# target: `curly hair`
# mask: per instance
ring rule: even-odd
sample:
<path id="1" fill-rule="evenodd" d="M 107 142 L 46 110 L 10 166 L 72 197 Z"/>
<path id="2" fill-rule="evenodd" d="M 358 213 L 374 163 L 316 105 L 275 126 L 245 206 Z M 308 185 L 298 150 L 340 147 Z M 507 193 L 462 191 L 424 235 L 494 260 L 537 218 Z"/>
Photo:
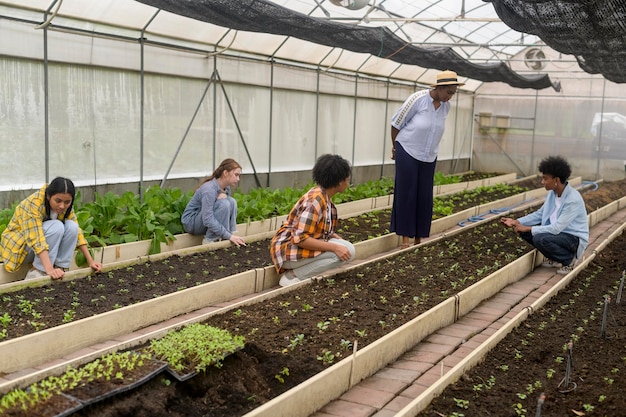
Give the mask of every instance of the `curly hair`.
<path id="1" fill-rule="evenodd" d="M 539 172 L 543 174 L 550 175 L 554 177 L 558 177 L 562 183 L 565 183 L 571 175 L 571 168 L 569 164 L 563 157 L 559 156 L 549 156 L 540 161 L 538 168 Z"/>
<path id="2" fill-rule="evenodd" d="M 351 176 L 351 167 L 349 162 L 339 155 L 324 154 L 318 158 L 313 168 L 312 173 L 313 181 L 320 186 L 324 188 L 331 188 L 337 186 L 347 178 Z"/>

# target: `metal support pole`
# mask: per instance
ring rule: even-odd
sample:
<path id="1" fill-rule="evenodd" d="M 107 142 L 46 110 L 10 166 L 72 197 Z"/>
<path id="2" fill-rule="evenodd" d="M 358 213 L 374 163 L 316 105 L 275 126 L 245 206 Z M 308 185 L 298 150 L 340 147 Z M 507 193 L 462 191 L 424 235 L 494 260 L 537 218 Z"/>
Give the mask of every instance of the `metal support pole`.
<path id="1" fill-rule="evenodd" d="M 538 105 L 538 92 L 536 89 L 535 94 L 534 114 L 533 117 L 533 127 L 532 136 L 530 161 L 529 172 L 531 173 L 536 171 L 535 167 L 534 166 L 534 151 L 536 132 L 536 121 Z"/>
<path id="2" fill-rule="evenodd" d="M 231 104 L 226 91 L 223 84 L 218 72 L 215 72 L 215 77 L 220 86 L 229 109 L 241 140 L 253 170 L 255 180 L 258 187 L 262 187 L 257 172 L 250 154 L 247 147 L 243 134 L 237 121 L 237 118 Z"/>
<path id="3" fill-rule="evenodd" d="M 315 140 L 314 153 L 313 158 L 314 156 L 314 162 L 317 157 L 318 153 L 319 135 L 319 119 L 320 97 L 320 88 L 321 78 L 320 80 L 321 72 L 319 67 L 317 68 L 316 89 L 316 98 L 315 121 Z"/>
<path id="4" fill-rule="evenodd" d="M 600 163 L 602 152 L 602 140 L 601 142 L 602 135 L 603 119 L 605 100 L 606 83 L 606 79 L 603 77 L 603 89 L 601 105 L 600 119 L 600 123 L 598 127 L 598 149 L 596 157 L 597 157 L 596 166 L 596 180 L 600 178 Z"/>
<path id="5" fill-rule="evenodd" d="M 383 140 L 381 164 L 380 174 L 380 178 L 384 178 L 385 156 L 386 154 L 387 136 L 386 136 L 389 128 L 388 125 L 389 121 L 388 120 L 389 96 L 390 86 L 390 80 L 387 80 L 386 86 L 385 109 L 384 116 L 383 131 L 382 136 Z"/>
<path id="6" fill-rule="evenodd" d="M 140 156 L 139 154 L 140 162 L 140 167 L 139 192 L 140 202 L 143 203 L 143 199 L 144 187 L 143 183 L 144 173 L 144 126 L 145 122 L 144 118 L 145 108 L 145 38 L 145 32 L 149 26 L 159 13 L 160 9 L 153 14 L 153 15 L 142 29 L 139 40 L 140 44 L 140 139 Z"/>
<path id="7" fill-rule="evenodd" d="M 212 83 L 215 79 L 215 72 L 209 80 L 197 105 L 180 142 L 161 183 L 159 187 L 163 188 L 165 184 L 167 178 L 178 155 L 196 117 Z"/>
<path id="8" fill-rule="evenodd" d="M 354 77 L 355 82 L 354 89 L 354 104 L 353 117 L 352 150 L 351 160 L 350 162 L 352 166 L 354 166 L 356 146 L 356 139 L 357 119 L 358 97 L 358 72 Z M 352 170 L 352 176 L 354 173 Z"/>
<path id="9" fill-rule="evenodd" d="M 269 150 L 268 173 L 266 183 L 266 187 L 270 187 L 270 180 L 272 168 L 272 161 L 271 154 L 272 156 L 273 130 L 273 119 L 274 87 L 275 63 L 273 58 L 270 63 L 270 83 L 269 114 L 269 126 L 268 130 L 269 146 Z"/>
<path id="10" fill-rule="evenodd" d="M 48 25 L 43 26 L 43 49 L 44 55 L 43 59 L 44 65 L 44 142 L 45 174 L 45 182 L 48 183 L 50 179 L 50 165 L 49 161 L 50 157 L 49 144 L 49 77 L 48 54 Z M 46 11 L 44 14 L 44 21 L 46 21 L 49 13 L 57 1 L 55 0 Z"/>

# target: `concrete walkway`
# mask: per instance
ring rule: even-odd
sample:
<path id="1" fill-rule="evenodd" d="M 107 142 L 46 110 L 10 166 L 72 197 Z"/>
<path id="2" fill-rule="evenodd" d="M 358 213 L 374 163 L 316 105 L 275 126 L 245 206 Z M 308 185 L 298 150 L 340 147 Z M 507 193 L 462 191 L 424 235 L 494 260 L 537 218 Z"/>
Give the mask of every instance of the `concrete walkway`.
<path id="1" fill-rule="evenodd" d="M 372 376 L 362 381 L 336 400 L 328 404 L 310 417 L 392 417 L 432 385 L 444 374 L 463 359 L 523 309 L 530 305 L 565 276 L 556 273 L 556 268 L 538 267 L 531 273 L 479 305 L 472 311 L 453 324 L 441 329 L 428 337 L 398 359 Z M 593 253 L 599 245 L 626 221 L 626 208 L 616 213 L 593 227 L 590 231 L 590 241 L 586 254 Z"/>

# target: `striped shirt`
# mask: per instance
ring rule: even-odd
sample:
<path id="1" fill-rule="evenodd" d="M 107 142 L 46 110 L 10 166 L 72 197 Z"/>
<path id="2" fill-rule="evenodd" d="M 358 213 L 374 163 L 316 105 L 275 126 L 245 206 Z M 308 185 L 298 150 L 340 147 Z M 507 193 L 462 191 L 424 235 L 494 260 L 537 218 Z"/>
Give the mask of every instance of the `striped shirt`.
<path id="1" fill-rule="evenodd" d="M 399 130 L 395 139 L 410 156 L 417 160 L 424 162 L 433 162 L 437 158 L 439 147 L 445 128 L 445 121 L 450 109 L 450 102 L 441 102 L 440 107 L 435 110 L 433 100 L 429 93 L 430 90 L 422 90 L 411 95 L 396 112 L 392 118 L 391 125 Z"/>
<path id="2" fill-rule="evenodd" d="M 320 187 L 316 186 L 311 189 L 299 199 L 292 209 L 283 225 L 278 230 L 272 240 L 270 248 L 270 253 L 278 273 L 286 271 L 282 266 L 284 262 L 316 257 L 323 251 L 314 251 L 302 248 L 297 244 L 309 238 L 328 240 L 333 235 L 337 225 L 337 209 L 330 199 L 326 198 L 325 194 Z"/>
<path id="3" fill-rule="evenodd" d="M 25 259 L 29 248 L 32 248 L 36 255 L 49 248 L 44 236 L 43 224 L 46 215 L 44 202 L 47 185 L 45 185 L 37 192 L 32 194 L 21 202 L 16 208 L 12 218 L 6 228 L 2 233 L 0 243 L 0 259 L 4 264 L 5 269 L 9 272 L 15 272 L 20 268 Z M 77 246 L 86 245 L 87 243 L 79 226 Z M 78 223 L 73 209 L 66 219 Z M 64 213 L 58 215 L 58 220 L 63 220 Z"/>

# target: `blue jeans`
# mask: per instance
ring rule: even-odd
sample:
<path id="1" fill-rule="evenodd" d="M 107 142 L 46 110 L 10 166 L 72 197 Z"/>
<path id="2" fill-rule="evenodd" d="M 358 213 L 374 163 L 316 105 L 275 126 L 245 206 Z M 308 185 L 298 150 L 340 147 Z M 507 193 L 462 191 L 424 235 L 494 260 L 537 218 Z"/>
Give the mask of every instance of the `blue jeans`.
<path id="1" fill-rule="evenodd" d="M 538 234 L 533 236 L 530 232 L 522 232 L 518 234 L 526 241 L 532 245 L 546 257 L 562 264 L 566 266 L 571 264 L 576 256 L 577 250 L 579 243 L 579 238 L 570 234 L 564 233 L 555 234 L 547 233 Z"/>
<path id="2" fill-rule="evenodd" d="M 236 232 L 237 226 L 237 201 L 232 197 L 226 197 L 228 198 L 217 199 L 213 208 L 213 214 L 215 221 L 225 228 L 228 232 L 232 233 Z M 204 235 L 204 239 L 208 241 L 215 241 L 223 239 L 224 237 L 207 228 L 203 223 L 202 212 L 200 210 L 193 220 L 193 223 L 185 226 L 185 232 L 195 235 Z"/>
<path id="3" fill-rule="evenodd" d="M 282 264 L 285 269 L 292 270 L 292 272 L 298 279 L 303 280 L 320 274 L 332 268 L 340 265 L 344 263 L 332 251 L 327 251 L 313 258 L 307 258 L 294 261 L 286 261 Z M 348 262 L 354 259 L 355 253 L 355 247 L 349 242 L 342 239 L 331 238 L 328 242 L 344 245 L 350 250 L 351 256 Z"/>
<path id="4" fill-rule="evenodd" d="M 49 247 L 48 252 L 52 265 L 61 268 L 69 268 L 71 263 L 72 257 L 76 248 L 78 236 L 78 226 L 74 221 L 70 220 L 63 222 L 56 220 L 43 221 L 44 237 Z M 34 267 L 39 270 L 45 272 L 45 269 L 39 257 L 35 255 L 33 249 L 29 247 L 25 263 L 32 262 Z"/>

